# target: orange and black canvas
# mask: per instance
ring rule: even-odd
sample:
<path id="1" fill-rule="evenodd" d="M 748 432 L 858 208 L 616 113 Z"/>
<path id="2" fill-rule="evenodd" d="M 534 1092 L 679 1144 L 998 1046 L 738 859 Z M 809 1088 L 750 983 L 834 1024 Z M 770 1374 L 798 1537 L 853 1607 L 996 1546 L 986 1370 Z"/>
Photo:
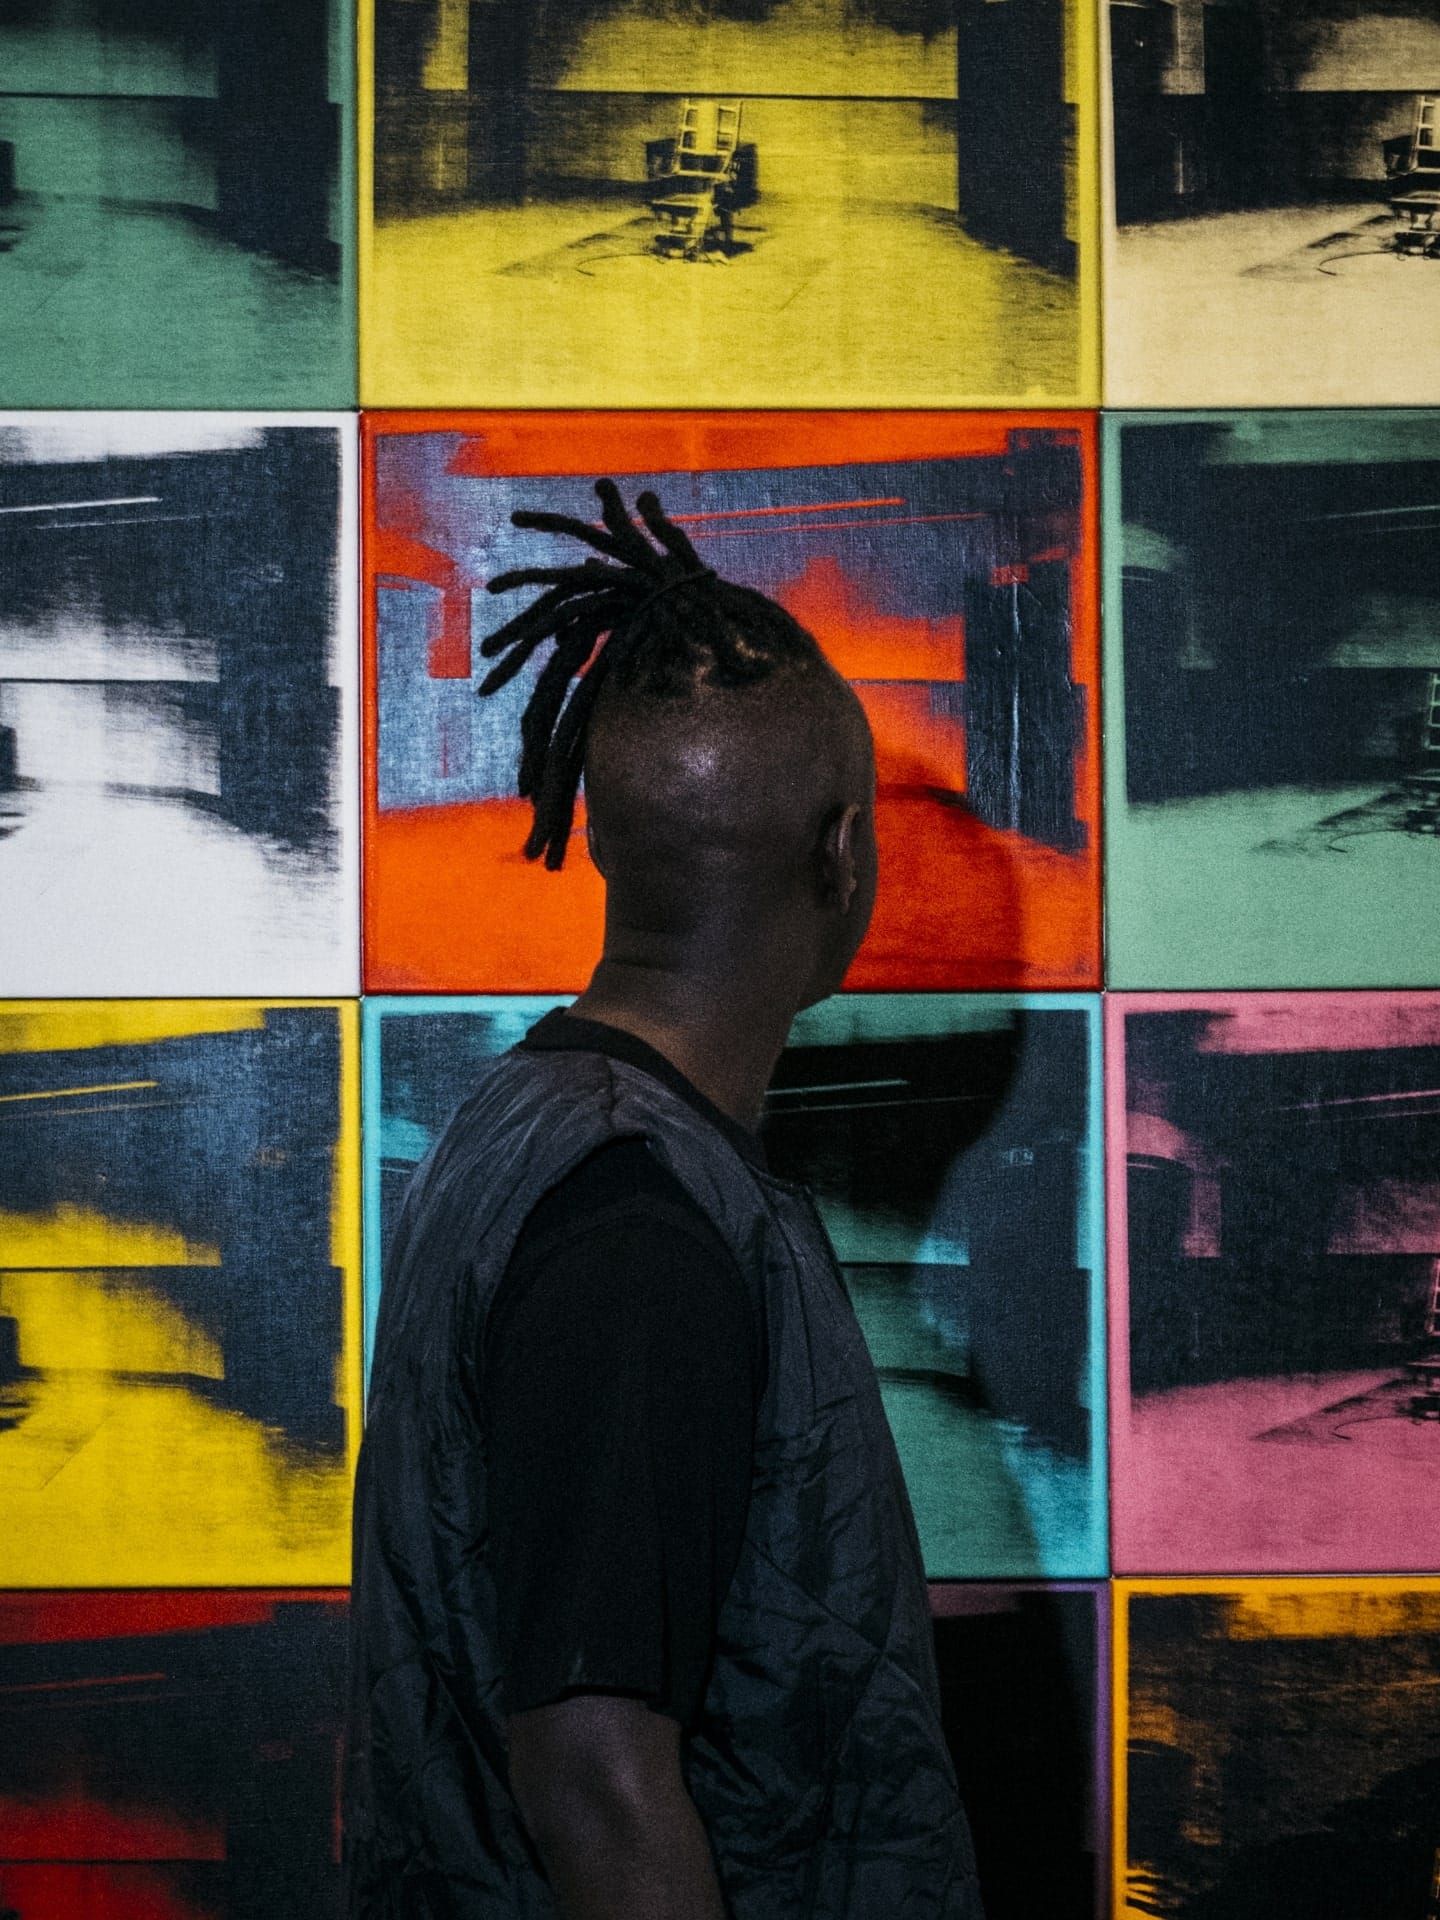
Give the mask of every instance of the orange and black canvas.
<path id="1" fill-rule="evenodd" d="M 1071 414 L 373 415 L 366 420 L 367 723 L 365 979 L 368 991 L 563 992 L 581 987 L 600 950 L 602 886 L 585 852 L 583 807 L 562 872 L 550 873 L 522 857 L 529 810 L 515 790 L 520 716 L 540 661 L 494 698 L 478 699 L 482 640 L 516 605 L 485 594 L 486 581 L 506 569 L 570 560 L 563 540 L 510 526 L 513 510 L 541 508 L 596 519 L 593 478 L 612 473 L 628 497 L 650 486 L 717 571 L 772 595 L 813 632 L 864 701 L 878 746 L 881 891 L 872 928 L 847 981 L 849 988 L 928 990 L 1096 987 L 1100 969 L 1093 418 Z"/>

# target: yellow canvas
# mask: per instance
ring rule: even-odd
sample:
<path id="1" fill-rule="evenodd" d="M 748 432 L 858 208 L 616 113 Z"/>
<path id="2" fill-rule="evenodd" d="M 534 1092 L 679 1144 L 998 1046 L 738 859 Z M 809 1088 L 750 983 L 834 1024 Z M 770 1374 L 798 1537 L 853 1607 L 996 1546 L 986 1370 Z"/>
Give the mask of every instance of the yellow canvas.
<path id="1" fill-rule="evenodd" d="M 1104 403 L 1121 408 L 1429 405 L 1440 390 L 1440 8 L 1427 0 L 1108 0 Z"/>
<path id="2" fill-rule="evenodd" d="M 1115 1920 L 1297 1919 L 1318 1915 L 1427 1914 L 1440 1860 L 1440 1716 L 1440 1578 L 1136 1579 L 1114 1585 Z"/>
<path id="3" fill-rule="evenodd" d="M 358 1018 L 353 1002 L 0 1003 L 0 1586 L 13 1587 L 311 1586 L 347 1579 L 349 1491 L 359 1432 Z"/>
<path id="4" fill-rule="evenodd" d="M 427 0 L 368 0 L 362 16 L 361 379 L 364 403 L 391 406 L 960 406 L 1088 401 L 1096 396 L 1096 192 L 1094 10 L 1080 0 Z"/>

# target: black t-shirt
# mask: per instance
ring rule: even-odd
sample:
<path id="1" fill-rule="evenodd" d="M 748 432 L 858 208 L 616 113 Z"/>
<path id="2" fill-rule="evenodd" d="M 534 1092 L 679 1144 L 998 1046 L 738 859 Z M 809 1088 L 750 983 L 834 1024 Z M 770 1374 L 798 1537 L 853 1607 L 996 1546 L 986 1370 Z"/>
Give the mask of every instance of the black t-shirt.
<path id="1" fill-rule="evenodd" d="M 584 1690 L 631 1693 L 684 1724 L 696 1715 L 708 1680 L 717 1615 L 738 1558 L 749 1500 L 756 1402 L 763 1374 L 762 1337 L 745 1283 L 729 1250 L 701 1209 L 641 1140 L 621 1140 L 602 1148 L 544 1197 L 526 1222 L 489 1311 L 482 1393 L 487 1439 L 491 1554 L 507 1712 L 520 1712 Z M 545 1016 L 523 1045 L 600 1051 L 650 1072 L 710 1119 L 752 1163 L 764 1165 L 758 1141 L 709 1102 L 652 1047 L 618 1030 L 558 1012 Z"/>

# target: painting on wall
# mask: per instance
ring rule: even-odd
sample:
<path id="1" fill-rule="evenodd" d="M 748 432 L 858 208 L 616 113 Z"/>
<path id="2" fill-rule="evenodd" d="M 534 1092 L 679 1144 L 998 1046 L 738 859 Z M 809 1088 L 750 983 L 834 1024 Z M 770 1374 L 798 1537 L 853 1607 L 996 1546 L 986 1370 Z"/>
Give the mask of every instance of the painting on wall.
<path id="1" fill-rule="evenodd" d="M 773 1171 L 811 1186 L 876 1365 L 932 1578 L 1093 1578 L 1106 1570 L 1101 1233 L 1098 1001 L 1088 996 L 998 997 L 844 995 L 799 1016 L 771 1084 L 762 1136 Z M 515 1043 L 553 1001 L 536 999 L 434 1000 L 407 997 L 366 1002 L 367 1300 L 372 1324 L 384 1244 L 409 1175 L 492 1055 Z"/>
<path id="2" fill-rule="evenodd" d="M 1440 276 L 1440 13 L 1426 0 L 1110 0 L 1111 184 L 1105 279 L 1106 401 L 1121 406 L 1404 404 L 1433 399 L 1440 376 L 1434 314 Z"/>
<path id="3" fill-rule="evenodd" d="M 1117 1914 L 1124 1920 L 1402 1920 L 1431 1920 L 1440 1847 L 1440 1719 L 1440 1581 L 1305 1581 L 1120 1583 L 1114 1592 L 1117 1683 Z"/>
<path id="4" fill-rule="evenodd" d="M 0 992 L 15 996 L 244 993 L 344 995 L 359 989 L 357 652 L 354 420 L 341 416 L 20 413 L 0 416 L 0 896 Z"/>
<path id="5" fill-rule="evenodd" d="M 1440 423 L 1433 412 L 1279 413 L 1113 418 L 1106 420 L 1106 546 L 1107 983 L 1124 988 L 1430 986 L 1440 977 L 1440 626 Z"/>
<path id="6" fill-rule="evenodd" d="M 1440 1524 L 1433 1493 L 1440 1452 L 1440 994 L 1113 995 L 1108 1004 L 1113 1549 L 1118 1570 L 1139 1572 L 1408 1571 L 1440 1564 Z"/>
<path id="7" fill-rule="evenodd" d="M 348 406 L 355 398 L 353 247 L 353 28 L 346 0 L 210 0 L 201 8 L 159 0 L 121 6 L 102 0 L 25 0 L 0 15 L 0 405 L 181 407 Z"/>
<path id="8" fill-rule="evenodd" d="M 361 393 L 367 406 L 913 406 L 1094 402 L 1097 322 L 1093 15 L 1068 0 L 575 0 L 371 0 L 361 15 L 366 104 Z"/>
<path id="9" fill-rule="evenodd" d="M 587 855 L 581 808 L 563 871 L 554 874 L 521 858 L 530 809 L 516 794 L 519 721 L 544 655 L 495 696 L 477 699 L 482 642 L 516 607 L 484 593 L 485 582 L 507 568 L 569 561 L 574 543 L 509 527 L 512 510 L 537 507 L 595 519 L 594 476 L 617 473 L 628 501 L 648 485 L 723 576 L 767 591 L 813 632 L 864 703 L 877 741 L 881 888 L 872 928 L 847 980 L 853 988 L 959 989 L 1092 987 L 1099 984 L 1098 749 L 1096 738 L 1092 422 L 1054 415 L 458 415 L 417 424 L 411 415 L 370 416 L 366 437 L 366 552 L 369 683 L 366 794 L 366 990 L 560 992 L 583 988 L 600 950 L 603 886 Z"/>
<path id="10" fill-rule="evenodd" d="M 931 1597 L 945 1731 L 973 1835 L 987 1920 L 1109 1920 L 1105 1898 L 1110 1846 L 1109 1741 L 1109 1600 L 1104 1585 L 932 1584 Z"/>
<path id="11" fill-rule="evenodd" d="M 338 1900 L 337 1803 L 347 1595 L 323 1590 L 0 1594 L 0 1909 L 17 1920 L 74 1920 L 81 1915 L 134 1920 L 270 1920 L 279 1913 L 330 1913 Z"/>
<path id="12" fill-rule="evenodd" d="M 360 1335 L 357 1022 L 354 1005 L 152 1001 L 0 1003 L 0 1584 L 10 1587 L 322 1585 L 348 1579 L 350 1470 L 358 1443 Z"/>

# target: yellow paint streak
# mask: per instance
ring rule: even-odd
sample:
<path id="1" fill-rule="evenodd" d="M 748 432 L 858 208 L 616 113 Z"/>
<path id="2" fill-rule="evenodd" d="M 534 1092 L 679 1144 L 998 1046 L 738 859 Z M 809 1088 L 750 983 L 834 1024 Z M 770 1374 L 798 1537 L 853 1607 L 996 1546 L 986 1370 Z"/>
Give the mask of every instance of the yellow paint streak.
<path id="1" fill-rule="evenodd" d="M 1128 1673 L 1130 1584 L 1116 1581 L 1111 1588 L 1111 1873 L 1112 1907 L 1115 1920 L 1128 1920 L 1133 1913 L 1126 1896 L 1128 1866 L 1128 1788 L 1129 1698 Z"/>
<path id="2" fill-rule="evenodd" d="M 1230 1614 L 1230 1637 L 1237 1641 L 1307 1637 L 1379 1638 L 1411 1633 L 1434 1633 L 1440 1629 L 1440 1591 L 1364 1590 L 1325 1586 L 1315 1590 L 1304 1588 L 1283 1591 L 1246 1589 L 1237 1595 Z"/>
<path id="3" fill-rule="evenodd" d="M 154 1288 L 128 1275 L 37 1271 L 0 1275 L 0 1311 L 19 1322 L 19 1358 L 26 1367 L 60 1371 L 89 1370 L 160 1374 L 187 1374 L 216 1379 L 224 1378 L 223 1356 L 218 1343 Z"/>
<path id="4" fill-rule="evenodd" d="M 756 96 L 954 99 L 958 37 L 953 27 L 928 38 L 863 23 L 836 0 L 783 7 L 759 30 L 750 22 L 687 16 L 677 11 L 665 19 L 643 0 L 627 0 L 584 34 L 555 83 L 557 90 L 603 94 L 673 93 L 680 75 L 690 93 L 747 98 Z"/>
<path id="5" fill-rule="evenodd" d="M 77 1268 L 179 1266 L 217 1267 L 222 1263 L 219 1248 L 208 1243 L 188 1241 L 178 1230 L 163 1225 L 112 1218 L 86 1206 L 62 1202 L 47 1213 L 21 1213 L 0 1209 L 0 1268 Z"/>
<path id="6" fill-rule="evenodd" d="M 1076 150 L 1073 188 L 1078 255 L 1077 278 L 1079 342 L 1079 377 L 1075 405 L 1098 406 L 1102 398 L 1102 130 L 1100 56 L 1100 8 L 1070 0 L 1066 11 L 1066 94 L 1076 107 Z"/>
<path id="7" fill-rule="evenodd" d="M 0 1054 L 72 1050 L 146 1043 L 201 1034 L 261 1029 L 265 1023 L 266 1006 L 247 1001 L 148 1001 L 56 1002 L 0 1002 Z"/>
<path id="8" fill-rule="evenodd" d="M 344 1275 L 342 1346 L 336 1369 L 335 1401 L 347 1411 L 348 1467 L 352 1476 L 356 1465 L 361 1437 L 363 1394 L 363 1322 L 361 1160 L 361 1100 L 359 1002 L 348 1001 L 337 1004 L 340 1027 L 340 1121 L 334 1158 L 331 1217 L 331 1261 Z"/>
<path id="9" fill-rule="evenodd" d="M 8 1104 L 142 1090 L 156 1088 L 160 1083 L 154 1080 L 136 1080 L 130 1081 L 77 1086 L 22 1093 L 0 1095 L 0 1104 Z"/>
<path id="10" fill-rule="evenodd" d="M 216 1407 L 184 1384 L 137 1382 L 77 1371 L 23 1384 L 29 1410 L 0 1448 L 0 1585 L 12 1587 L 333 1586 L 348 1580 L 349 1477 L 343 1462 L 318 1465 L 286 1452 L 269 1429 L 249 1417 Z"/>
<path id="11" fill-rule="evenodd" d="M 1134 1699 L 1130 1704 L 1130 1739 L 1172 1746 L 1179 1745 L 1181 1729 L 1180 1715 L 1171 1707 L 1158 1701 Z"/>
<path id="12" fill-rule="evenodd" d="M 360 0 L 356 12 L 356 193 L 356 240 L 357 360 L 363 368 L 367 349 L 366 332 L 372 310 L 373 295 L 374 199 L 374 0 Z M 368 457 L 362 440 L 362 463 Z"/>

